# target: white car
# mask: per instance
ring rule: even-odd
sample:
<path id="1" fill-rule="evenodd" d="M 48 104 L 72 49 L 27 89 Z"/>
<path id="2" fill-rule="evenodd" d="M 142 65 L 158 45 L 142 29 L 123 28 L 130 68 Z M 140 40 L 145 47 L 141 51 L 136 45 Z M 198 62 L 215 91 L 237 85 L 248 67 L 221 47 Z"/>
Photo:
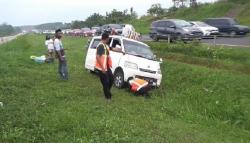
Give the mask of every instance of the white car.
<path id="1" fill-rule="evenodd" d="M 147 80 L 152 86 L 159 87 L 161 83 L 162 77 L 160 66 L 161 61 L 156 61 L 154 56 L 149 46 L 141 42 L 120 36 L 112 35 L 114 36 L 110 36 L 109 45 L 111 47 L 120 47 L 123 52 L 115 52 L 110 49 L 110 55 L 112 59 L 112 72 L 114 75 L 114 85 L 119 88 L 122 88 L 126 82 L 135 77 L 141 78 Z M 91 71 L 95 71 L 96 53 L 96 48 L 101 40 L 101 36 L 93 37 L 89 44 L 85 62 L 85 68 Z"/>
<path id="2" fill-rule="evenodd" d="M 197 28 L 201 31 L 202 31 L 204 37 L 214 35 L 218 35 L 219 33 L 219 32 L 218 28 L 214 27 L 211 26 L 203 22 L 197 21 L 192 21 L 194 22 L 190 22 L 193 26 Z"/>

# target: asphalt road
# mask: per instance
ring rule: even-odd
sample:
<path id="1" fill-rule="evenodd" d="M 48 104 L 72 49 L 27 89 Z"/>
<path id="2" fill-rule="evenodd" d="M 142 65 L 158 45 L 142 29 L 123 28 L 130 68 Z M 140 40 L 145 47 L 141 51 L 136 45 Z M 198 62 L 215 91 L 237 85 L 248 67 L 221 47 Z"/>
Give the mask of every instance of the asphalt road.
<path id="1" fill-rule="evenodd" d="M 217 37 L 217 39 L 202 39 L 201 42 L 204 43 L 212 45 L 216 44 L 217 45 L 222 45 L 234 47 L 243 47 L 250 48 L 250 37 L 237 37 L 233 38 L 229 37 Z M 142 41 L 152 41 L 152 39 L 147 35 L 143 35 L 142 37 Z"/>
<path id="2" fill-rule="evenodd" d="M 24 34 L 19 34 L 14 36 L 0 37 L 0 44 L 2 44 L 10 41 L 16 38 L 21 35 L 22 35 Z"/>

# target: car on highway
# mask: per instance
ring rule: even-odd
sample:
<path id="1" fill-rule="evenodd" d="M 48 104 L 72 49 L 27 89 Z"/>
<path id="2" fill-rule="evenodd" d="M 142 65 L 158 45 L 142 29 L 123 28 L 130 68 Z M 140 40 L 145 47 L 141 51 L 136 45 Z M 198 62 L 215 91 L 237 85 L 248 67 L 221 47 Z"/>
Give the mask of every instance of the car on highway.
<path id="1" fill-rule="evenodd" d="M 83 28 L 82 27 L 81 32 L 84 37 L 89 37 L 94 36 L 94 32 L 89 28 Z"/>
<path id="2" fill-rule="evenodd" d="M 218 28 L 220 33 L 226 34 L 232 36 L 232 37 L 236 35 L 246 35 L 249 31 L 250 33 L 249 28 L 248 26 L 240 25 L 237 21 L 232 18 L 225 17 L 223 18 L 209 18 L 204 20 L 205 24 L 206 22 L 207 24 Z"/>
<path id="3" fill-rule="evenodd" d="M 105 32 L 111 33 L 112 29 L 114 29 L 117 34 L 120 35 L 122 34 L 123 26 L 119 24 L 108 24 L 104 25 L 101 27 L 102 31 L 102 33 Z"/>
<path id="4" fill-rule="evenodd" d="M 203 34 L 198 28 L 193 27 L 193 25 L 188 22 L 184 20 L 176 19 L 166 19 L 162 20 L 154 21 L 151 25 L 150 32 L 150 36 L 153 40 L 157 41 L 160 39 L 166 39 L 170 38 L 171 42 L 173 40 L 184 40 L 184 41 L 197 39 L 199 40 L 202 38 Z"/>
<path id="5" fill-rule="evenodd" d="M 96 27 L 92 27 L 91 29 L 95 36 L 97 36 L 101 35 L 101 27 L 100 27 L 94 26 Z"/>
<path id="6" fill-rule="evenodd" d="M 162 77 L 160 66 L 161 60 L 157 61 L 155 56 L 151 50 L 149 46 L 143 43 L 132 39 L 126 38 L 122 36 L 111 35 L 108 44 L 112 50 L 112 47 L 117 47 L 121 48 L 121 52 L 110 51 L 110 55 L 113 60 L 112 63 L 112 71 L 114 75 L 114 85 L 119 88 L 121 88 L 130 80 L 136 77 L 147 80 L 151 85 L 155 87 L 159 87 L 161 83 Z M 101 36 L 96 36 L 91 39 L 87 52 L 85 63 L 85 68 L 90 71 L 95 71 L 96 53 L 96 49 L 101 41 Z"/>
<path id="7" fill-rule="evenodd" d="M 218 28 L 211 26 L 203 22 L 199 21 L 191 21 L 190 23 L 195 27 L 199 29 L 203 34 L 203 37 L 208 37 L 214 35 L 218 35 L 219 33 L 219 32 Z"/>

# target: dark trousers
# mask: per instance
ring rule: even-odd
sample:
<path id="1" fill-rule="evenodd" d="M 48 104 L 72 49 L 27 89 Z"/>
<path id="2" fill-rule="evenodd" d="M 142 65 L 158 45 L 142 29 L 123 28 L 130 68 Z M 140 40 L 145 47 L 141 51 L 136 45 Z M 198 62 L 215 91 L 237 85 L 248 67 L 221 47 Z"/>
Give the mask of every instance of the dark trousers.
<path id="1" fill-rule="evenodd" d="M 59 60 L 58 72 L 61 79 L 64 80 L 68 80 L 68 75 L 67 62 L 65 61 L 61 61 Z"/>
<path id="2" fill-rule="evenodd" d="M 102 83 L 104 94 L 106 99 L 111 99 L 112 95 L 110 91 L 112 87 L 113 83 L 113 75 L 111 69 L 107 69 L 109 70 L 105 73 L 102 73 L 104 72 L 98 70 L 98 74 L 100 78 L 101 83 Z"/>

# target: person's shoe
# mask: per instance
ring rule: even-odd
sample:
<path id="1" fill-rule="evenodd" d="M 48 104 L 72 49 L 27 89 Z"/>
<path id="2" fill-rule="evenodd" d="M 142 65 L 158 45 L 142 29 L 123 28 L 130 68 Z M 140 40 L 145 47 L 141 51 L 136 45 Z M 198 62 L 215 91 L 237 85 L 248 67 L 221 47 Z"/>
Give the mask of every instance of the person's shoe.
<path id="1" fill-rule="evenodd" d="M 109 103 L 112 101 L 111 98 L 107 98 L 106 100 L 108 104 Z"/>

